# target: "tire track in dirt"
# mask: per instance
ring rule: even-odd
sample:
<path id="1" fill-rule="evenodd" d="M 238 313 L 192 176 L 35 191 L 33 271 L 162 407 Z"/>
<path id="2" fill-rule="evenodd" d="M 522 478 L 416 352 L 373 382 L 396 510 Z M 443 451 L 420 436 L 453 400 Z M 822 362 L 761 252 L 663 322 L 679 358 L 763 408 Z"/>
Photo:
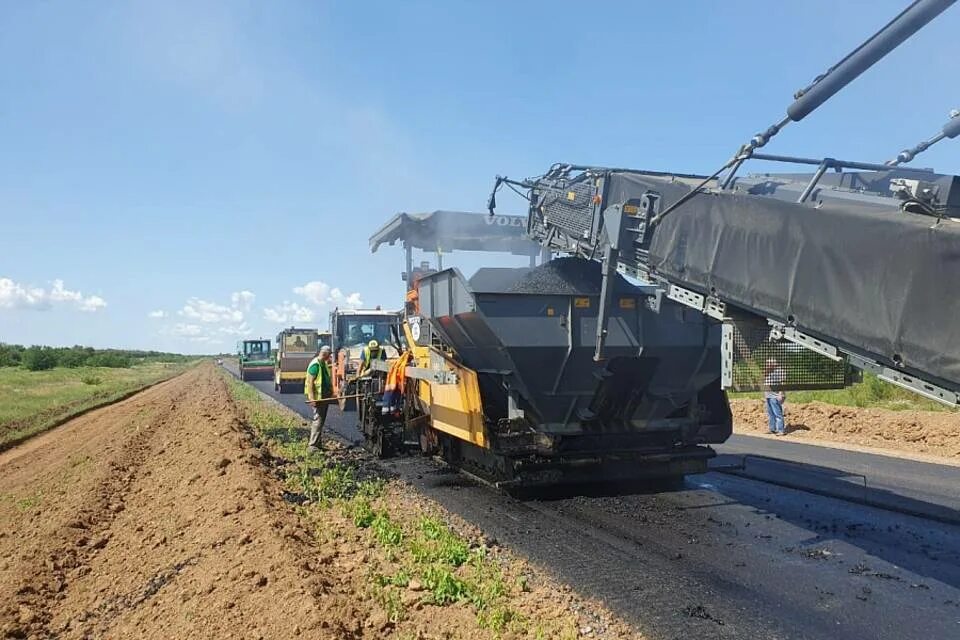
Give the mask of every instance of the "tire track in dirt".
<path id="1" fill-rule="evenodd" d="M 291 637 L 307 632 L 311 637 L 364 638 L 362 624 L 368 615 L 332 573 L 313 558 L 312 537 L 281 497 L 279 485 L 261 470 L 263 454 L 251 446 L 222 380 L 206 365 L 110 407 L 94 411 L 0 456 L 0 637 Z"/>

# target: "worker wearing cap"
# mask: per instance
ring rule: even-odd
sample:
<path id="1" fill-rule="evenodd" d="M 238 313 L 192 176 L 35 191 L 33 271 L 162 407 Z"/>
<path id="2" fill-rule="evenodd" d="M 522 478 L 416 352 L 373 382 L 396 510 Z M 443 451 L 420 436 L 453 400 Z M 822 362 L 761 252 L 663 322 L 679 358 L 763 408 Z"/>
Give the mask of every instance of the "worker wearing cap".
<path id="1" fill-rule="evenodd" d="M 330 366 L 331 358 L 331 347 L 322 345 L 317 355 L 310 362 L 307 368 L 304 391 L 307 397 L 307 402 L 313 405 L 313 419 L 311 426 L 308 448 L 309 453 L 317 451 L 320 447 L 321 434 L 327 415 L 329 404 L 322 401 L 333 397 L 332 379 Z"/>
<path id="2" fill-rule="evenodd" d="M 361 362 L 357 377 L 364 375 L 368 371 L 373 360 L 387 360 L 385 350 L 381 348 L 377 340 L 369 340 L 369 342 L 363 350 L 361 354 Z"/>

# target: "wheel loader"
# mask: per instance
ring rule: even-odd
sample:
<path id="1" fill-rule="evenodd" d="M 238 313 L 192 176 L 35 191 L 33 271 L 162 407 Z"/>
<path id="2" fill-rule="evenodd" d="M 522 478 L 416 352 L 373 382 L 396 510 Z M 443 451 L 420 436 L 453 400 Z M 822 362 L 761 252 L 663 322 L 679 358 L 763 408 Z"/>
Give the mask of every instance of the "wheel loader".
<path id="1" fill-rule="evenodd" d="M 356 381 L 363 349 L 372 340 L 376 340 L 385 351 L 387 357 L 394 358 L 399 355 L 396 345 L 391 343 L 392 332 L 397 323 L 399 316 L 398 312 L 382 310 L 378 307 L 374 309 L 334 309 L 330 315 L 330 340 L 333 358 L 332 382 L 334 394 L 337 398 L 341 410 L 349 412 L 356 410 Z"/>

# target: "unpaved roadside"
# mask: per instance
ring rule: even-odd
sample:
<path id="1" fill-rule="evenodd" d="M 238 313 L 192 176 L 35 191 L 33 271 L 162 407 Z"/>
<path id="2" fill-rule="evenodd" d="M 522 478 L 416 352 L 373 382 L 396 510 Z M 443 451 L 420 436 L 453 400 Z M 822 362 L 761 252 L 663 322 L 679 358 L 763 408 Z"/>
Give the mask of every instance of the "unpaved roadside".
<path id="1" fill-rule="evenodd" d="M 255 461 L 249 458 L 236 413 L 209 367 L 202 367 L 113 406 L 90 413 L 46 435 L 23 456 L 11 449 L 0 462 L 0 626 L 8 637 L 259 637 L 291 637 L 300 629 L 314 629 L 314 637 L 349 638 L 354 630 L 341 628 L 336 622 L 352 616 L 352 602 L 329 591 L 330 580 L 323 571 L 306 571 L 310 547 L 297 541 L 310 538 L 261 477 Z"/>
<path id="2" fill-rule="evenodd" d="M 323 535 L 325 524 L 289 503 L 266 452 L 255 447 L 222 378 L 207 364 L 115 405 L 91 412 L 0 456 L 0 637 L 119 638 L 123 637 L 364 638 L 397 637 L 371 593 L 364 565 L 377 562 L 377 550 L 366 546 L 362 534 L 327 526 L 337 536 Z M 436 638 L 494 637 L 475 628 L 469 608 L 418 606 L 416 617 L 423 621 L 409 637 Z M 563 620 L 572 599 L 560 585 L 532 574 L 536 587 L 520 610 L 531 617 L 539 606 L 561 607 L 551 612 L 551 620 Z M 417 504 L 401 495 L 392 498 L 409 510 Z M 628 637 L 625 632 L 605 637 Z"/>
<path id="3" fill-rule="evenodd" d="M 892 453 L 903 452 L 960 461 L 960 413 L 947 411 L 918 411 L 912 410 L 896 411 L 883 409 L 840 406 L 817 402 L 798 404 L 789 403 L 789 397 L 785 409 L 788 439 L 802 441 L 822 441 L 838 444 L 846 444 L 883 449 Z M 750 434 L 765 433 L 769 427 L 762 401 L 753 399 L 735 399 L 730 402 L 734 417 L 734 428 L 737 433 Z"/>

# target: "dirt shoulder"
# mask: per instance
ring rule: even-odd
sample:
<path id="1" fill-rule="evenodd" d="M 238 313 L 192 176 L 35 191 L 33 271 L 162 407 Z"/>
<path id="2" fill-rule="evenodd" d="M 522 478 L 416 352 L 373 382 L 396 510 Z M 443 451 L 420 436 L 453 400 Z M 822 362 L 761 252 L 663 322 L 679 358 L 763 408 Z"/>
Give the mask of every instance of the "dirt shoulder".
<path id="1" fill-rule="evenodd" d="M 785 407 L 788 438 L 792 440 L 846 444 L 887 450 L 895 454 L 900 452 L 960 461 L 960 413 L 937 411 L 891 410 L 840 406 L 817 402 L 799 404 L 789 403 L 789 397 Z M 746 434 L 766 433 L 769 426 L 762 401 L 751 399 L 735 399 L 731 401 L 735 432 Z"/>
<path id="2" fill-rule="evenodd" d="M 433 603 L 425 580 L 399 574 L 408 559 L 405 549 L 377 543 L 377 537 L 392 530 L 357 526 L 357 513 L 339 507 L 313 508 L 291 488 L 289 469 L 298 469 L 291 461 L 280 459 L 246 427 L 248 418 L 232 400 L 225 380 L 207 364 L 117 404 L 96 410 L 0 455 L 0 637 L 105 637 L 384 638 L 576 637 L 583 631 L 593 637 L 637 637 L 633 632 L 502 550 L 488 549 L 475 539 L 468 544 L 469 558 L 491 555 L 501 568 L 515 623 L 495 632 L 478 626 L 478 610 L 454 592 L 446 606 Z M 367 502 L 373 513 L 388 509 L 402 533 L 408 521 L 422 527 L 426 517 L 439 524 L 428 531 L 430 542 L 416 553 L 427 554 L 457 526 L 436 507 L 388 482 L 377 482 L 382 491 Z M 392 620 L 398 600 L 406 615 Z M 285 430 L 299 438 L 300 433 L 292 424 Z"/>
<path id="3" fill-rule="evenodd" d="M 16 448 L 0 457 L 0 629 L 9 637 L 268 637 L 291 637 L 300 629 L 316 628 L 315 637 L 350 637 L 334 627 L 323 629 L 324 620 L 342 619 L 329 609 L 353 607 L 346 598 L 319 598 L 329 590 L 324 573 L 305 570 L 311 558 L 309 546 L 296 541 L 311 538 L 261 475 L 256 456 L 251 457 L 235 410 L 211 367 L 202 367 L 117 404 L 83 416 L 44 436 L 22 453 Z"/>

